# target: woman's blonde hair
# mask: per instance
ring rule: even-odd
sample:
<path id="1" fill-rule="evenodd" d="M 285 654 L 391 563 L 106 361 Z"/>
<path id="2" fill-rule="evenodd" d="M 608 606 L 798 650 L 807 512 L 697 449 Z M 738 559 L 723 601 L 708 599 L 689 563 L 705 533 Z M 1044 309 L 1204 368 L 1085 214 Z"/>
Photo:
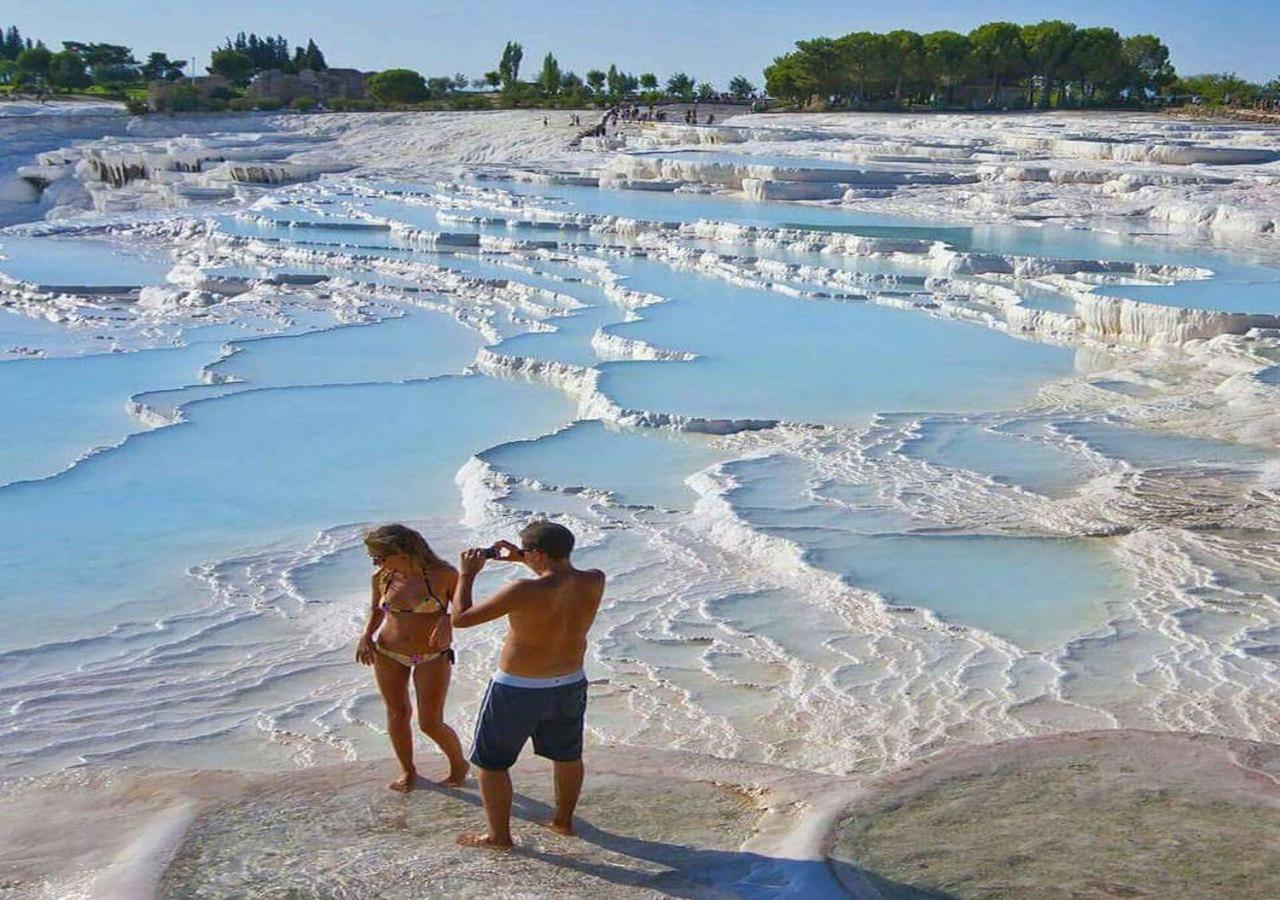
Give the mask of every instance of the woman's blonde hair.
<path id="1" fill-rule="evenodd" d="M 371 554 L 392 555 L 403 555 L 415 561 L 424 574 L 431 568 L 443 567 L 450 568 L 432 549 L 423 536 L 417 531 L 401 524 L 388 524 L 374 529 L 365 535 L 364 544 Z"/>

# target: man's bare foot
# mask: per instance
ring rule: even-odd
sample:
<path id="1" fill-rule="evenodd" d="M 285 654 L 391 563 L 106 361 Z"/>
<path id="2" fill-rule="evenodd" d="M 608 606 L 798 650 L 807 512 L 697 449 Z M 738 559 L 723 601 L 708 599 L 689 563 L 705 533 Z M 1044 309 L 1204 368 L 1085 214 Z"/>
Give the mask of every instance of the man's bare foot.
<path id="1" fill-rule="evenodd" d="M 550 819 L 541 823 L 547 828 L 558 834 L 565 836 L 575 836 L 576 833 L 572 824 L 572 820 L 566 823 L 555 819 Z"/>
<path id="2" fill-rule="evenodd" d="M 470 771 L 470 764 L 465 764 L 461 769 L 455 769 L 450 771 L 449 775 L 437 782 L 443 786 L 460 787 L 465 783 Z"/>
<path id="3" fill-rule="evenodd" d="M 456 842 L 460 845 L 466 847 L 482 848 L 498 850 L 507 850 L 513 848 L 513 844 L 509 837 L 506 841 L 500 841 L 492 837 L 487 833 L 470 833 L 459 835 Z"/>
<path id="4" fill-rule="evenodd" d="M 416 778 L 416 773 L 413 769 L 409 771 L 402 773 L 400 777 L 391 782 L 388 786 L 390 790 L 402 793 L 408 793 L 413 789 Z"/>

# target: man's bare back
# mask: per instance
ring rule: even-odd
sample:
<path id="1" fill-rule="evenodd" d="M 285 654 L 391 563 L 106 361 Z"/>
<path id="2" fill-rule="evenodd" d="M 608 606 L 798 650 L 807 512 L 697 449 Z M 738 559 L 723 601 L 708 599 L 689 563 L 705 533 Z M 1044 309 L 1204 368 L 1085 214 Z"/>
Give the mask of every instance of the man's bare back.
<path id="1" fill-rule="evenodd" d="M 587 645 L 587 634 L 596 616 L 603 595 L 605 574 L 597 569 L 581 570 L 570 568 L 522 581 L 521 601 L 508 611 L 508 628 L 499 663 L 501 670 L 516 676 L 540 678 L 569 674 L 582 669 Z"/>

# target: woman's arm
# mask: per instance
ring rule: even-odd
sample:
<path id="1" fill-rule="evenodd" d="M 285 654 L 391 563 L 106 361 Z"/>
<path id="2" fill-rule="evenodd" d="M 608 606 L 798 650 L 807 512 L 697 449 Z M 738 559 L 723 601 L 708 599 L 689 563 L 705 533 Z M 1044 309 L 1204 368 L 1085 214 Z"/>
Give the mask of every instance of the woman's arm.
<path id="1" fill-rule="evenodd" d="M 379 582 L 380 572 L 373 574 L 371 581 L 371 596 L 370 607 L 364 629 L 358 642 L 355 657 L 356 661 L 365 665 L 373 665 L 375 651 L 373 645 L 373 639 L 385 616 L 385 612 L 381 609 L 380 602 L 381 592 Z"/>

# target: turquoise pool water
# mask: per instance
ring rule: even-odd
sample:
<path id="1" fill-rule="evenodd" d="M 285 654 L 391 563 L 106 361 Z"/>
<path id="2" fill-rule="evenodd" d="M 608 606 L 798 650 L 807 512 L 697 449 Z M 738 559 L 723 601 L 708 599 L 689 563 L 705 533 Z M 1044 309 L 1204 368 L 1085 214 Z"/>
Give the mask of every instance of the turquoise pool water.
<path id="1" fill-rule="evenodd" d="M 859 303 L 801 302 L 766 291 L 738 287 L 708 276 L 675 272 L 651 262 L 633 261 L 618 264 L 633 288 L 676 298 L 676 302 L 646 309 L 644 321 L 616 329 L 620 334 L 701 354 L 697 361 L 653 367 L 627 362 L 604 365 L 603 389 L 625 408 L 649 409 L 716 418 L 779 418 L 794 421 L 851 424 L 883 411 L 953 411 L 1000 408 L 1024 401 L 1038 381 L 1071 373 L 1073 355 L 1064 349 L 1010 338 L 975 325 L 930 318 L 919 313 Z"/>
<path id="2" fill-rule="evenodd" d="M 45 286 L 91 287 L 95 286 L 126 287 L 162 283 L 173 263 L 168 254 L 157 250 L 129 246 L 120 242 L 88 239 L 73 240 L 54 237 L 29 237 L 0 234 L 0 272 L 13 279 Z"/>
<path id="3" fill-rule="evenodd" d="M 377 283 L 358 317 L 323 310 L 324 285 L 219 302 L 219 320 L 198 309 L 147 313 L 114 301 L 91 310 L 133 330 L 135 353 L 84 353 L 94 342 L 36 317 L 0 316 L 0 338 L 14 351 L 69 355 L 0 361 L 0 636 L 0 705 L 17 740 L 0 765 L 20 767 L 43 753 L 65 765 L 87 755 L 153 764 L 173 741 L 185 759 L 211 765 L 230 746 L 283 759 L 281 728 L 326 761 L 369 743 L 379 704 L 347 646 L 367 601 L 367 564 L 357 538 L 369 524 L 401 519 L 424 523 L 443 553 L 512 532 L 527 513 L 560 516 L 579 529 L 583 560 L 614 575 L 590 670 L 600 686 L 601 735 L 804 762 L 844 751 L 784 733 L 797 710 L 910 702 L 894 671 L 906 659 L 921 661 L 916 684 L 973 678 L 974 703 L 1013 706 L 1022 672 L 1081 654 L 1141 597 L 1126 539 L 1053 535 L 1047 522 L 1119 472 L 1197 463 L 1248 473 L 1275 458 L 1269 451 L 1133 427 L 1092 406 L 1060 405 L 1046 385 L 1126 363 L 916 309 L 802 298 L 736 284 L 644 253 L 643 240 L 532 227 L 451 222 L 433 207 L 344 189 L 341 181 L 304 189 L 332 196 L 262 210 L 276 225 L 218 216 L 223 233 L 271 239 L 254 259 L 223 247 L 209 275 L 333 275 Z M 1251 278 L 1260 309 L 1270 309 L 1260 262 L 1103 232 L 1013 226 L 980 228 L 717 197 L 479 181 L 508 189 L 540 206 L 671 222 L 707 219 L 853 230 L 875 237 L 944 240 L 959 250 L 1207 265 L 1222 278 L 1140 290 L 1215 309 Z M 160 284 L 171 266 L 168 252 L 77 238 L 1 237 L 0 271 L 40 283 Z M 593 368 L 596 390 L 622 410 L 722 419 L 785 420 L 789 427 L 721 439 L 582 418 Z M 508 251 L 417 247 L 363 223 L 356 210 L 425 228 L 560 243 Z M 902 276 L 903 292 L 924 288 L 920 263 L 776 251 L 778 258 Z M 692 361 L 603 361 L 592 340 L 599 331 L 697 355 Z M 497 643 L 489 633 L 466 637 L 457 702 L 473 703 Z M 443 267 L 483 284 L 378 272 L 350 254 Z M 1095 380 L 1126 404 L 1158 389 L 1107 372 Z M 609 279 L 666 301 L 628 311 L 604 289 Z M 483 346 L 520 362 L 511 372 L 470 369 Z M 127 409 L 131 398 L 175 425 L 148 429 Z M 1247 557 L 1228 573 L 1233 585 L 1263 584 Z M 85 687 L 58 681 L 82 665 L 103 682 Z M 1056 309 L 1057 293 L 1027 289 L 1028 302 Z M 912 633 L 883 621 L 916 621 L 908 608 L 930 611 Z M 1202 632 L 1227 633 L 1208 611 L 1193 621 Z M 689 250 L 746 253 L 740 246 L 690 242 Z M 44 701 L 52 683 L 86 695 Z M 287 256 L 294 244 L 321 254 L 301 264 Z M 119 733 L 104 726 L 140 697 Z M 510 481 L 483 482 L 476 457 Z M 839 582 L 859 593 L 834 600 Z"/>
<path id="4" fill-rule="evenodd" d="M 714 450 L 709 439 L 699 435 L 667 434 L 652 435 L 640 431 L 611 429 L 598 422 L 589 421 L 578 423 L 553 436 L 495 447 L 481 457 L 505 473 L 565 488 L 589 487 L 614 493 L 621 502 L 684 509 L 691 506 L 696 496 L 684 483 L 687 477 L 723 459 L 725 454 Z"/>

